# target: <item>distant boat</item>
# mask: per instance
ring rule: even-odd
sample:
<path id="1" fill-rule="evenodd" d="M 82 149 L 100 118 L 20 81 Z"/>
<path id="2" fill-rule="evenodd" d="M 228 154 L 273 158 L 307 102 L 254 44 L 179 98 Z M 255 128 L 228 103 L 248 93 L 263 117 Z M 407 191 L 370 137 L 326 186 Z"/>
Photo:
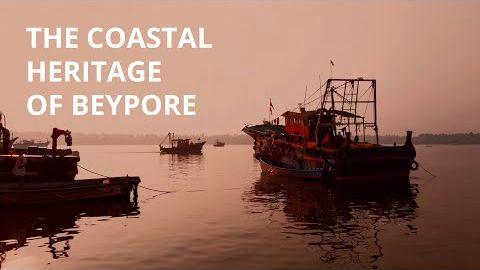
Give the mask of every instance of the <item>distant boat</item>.
<path id="1" fill-rule="evenodd" d="M 216 140 L 216 142 L 212 145 L 215 147 L 224 147 L 225 146 L 225 142 L 222 142 L 218 140 Z"/>
<path id="2" fill-rule="evenodd" d="M 22 141 L 13 144 L 13 148 L 20 149 L 26 149 L 31 146 L 42 147 L 48 147 L 50 143 L 50 141 L 44 141 L 26 140 L 20 140 Z"/>
<path id="3" fill-rule="evenodd" d="M 207 141 L 201 141 L 198 138 L 198 142 L 192 142 L 191 138 L 179 139 L 175 138 L 174 132 L 173 134 L 169 132 L 167 136 L 167 139 L 168 137 L 170 143 L 170 147 L 166 147 L 162 146 L 162 143 L 159 144 L 160 149 L 160 153 L 165 154 L 202 154 L 202 150 L 203 146 L 206 142 Z"/>

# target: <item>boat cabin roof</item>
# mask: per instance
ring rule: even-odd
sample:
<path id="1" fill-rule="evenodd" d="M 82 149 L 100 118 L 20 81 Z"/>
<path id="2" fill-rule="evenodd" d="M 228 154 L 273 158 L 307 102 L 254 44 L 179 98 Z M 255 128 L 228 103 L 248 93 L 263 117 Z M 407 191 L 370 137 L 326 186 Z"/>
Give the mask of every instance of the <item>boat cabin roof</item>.
<path id="1" fill-rule="evenodd" d="M 173 139 L 170 141 L 175 142 L 173 141 L 180 142 L 187 142 L 191 140 L 188 138 L 184 139 Z"/>
<path id="2" fill-rule="evenodd" d="M 317 117 L 320 113 L 321 110 L 325 116 L 326 115 L 333 113 L 332 112 L 336 115 L 353 118 L 363 118 L 363 117 L 346 111 L 336 110 L 318 109 L 313 111 L 309 111 L 301 110 L 300 112 L 296 112 L 288 111 L 282 114 L 283 117 L 288 118 L 310 119 Z"/>

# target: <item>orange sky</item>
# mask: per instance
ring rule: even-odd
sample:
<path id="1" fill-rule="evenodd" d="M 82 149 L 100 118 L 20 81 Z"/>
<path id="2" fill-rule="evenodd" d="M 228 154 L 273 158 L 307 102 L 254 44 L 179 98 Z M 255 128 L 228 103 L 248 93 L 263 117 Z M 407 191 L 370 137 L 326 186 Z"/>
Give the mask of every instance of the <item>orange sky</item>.
<path id="1" fill-rule="evenodd" d="M 268 117 L 268 99 L 272 98 L 278 114 L 302 101 L 306 84 L 312 92 L 318 85 L 318 76 L 325 80 L 329 75 L 329 59 L 335 61 L 334 76 L 376 78 L 378 87 L 379 126 L 381 134 L 403 134 L 408 128 L 418 132 L 480 132 L 478 123 L 480 95 L 476 78 L 480 72 L 480 2 L 434 1 L 417 2 L 411 1 L 394 2 L 318 1 L 293 2 L 285 1 L 251 1 L 245 2 L 221 1 L 206 2 L 106 1 L 78 1 L 68 5 L 55 1 L 3 1 L 0 5 L 1 24 L 0 77 L 2 84 L 0 110 L 7 114 L 9 129 L 21 131 L 49 131 L 53 126 L 89 133 L 165 133 L 171 130 L 180 133 L 210 134 L 239 133 L 244 123 L 256 123 Z M 146 116 L 140 112 L 127 116 L 103 116 L 73 117 L 69 108 L 56 116 L 31 116 L 26 109 L 27 97 L 39 93 L 45 95 L 61 93 L 68 97 L 72 94 L 158 94 L 185 94 L 192 93 L 197 95 L 197 116 Z M 162 83 L 157 84 L 27 83 L 26 64 L 27 60 L 129 60 L 162 60 Z M 97 26 L 106 28 L 117 26 L 127 29 L 131 27 L 174 26 L 207 27 L 207 40 L 215 45 L 209 50 L 126 49 L 120 50 L 94 50 L 87 47 L 84 38 L 88 29 Z M 31 49 L 25 26 L 52 27 L 78 27 L 80 31 L 80 48 L 76 50 Z"/>

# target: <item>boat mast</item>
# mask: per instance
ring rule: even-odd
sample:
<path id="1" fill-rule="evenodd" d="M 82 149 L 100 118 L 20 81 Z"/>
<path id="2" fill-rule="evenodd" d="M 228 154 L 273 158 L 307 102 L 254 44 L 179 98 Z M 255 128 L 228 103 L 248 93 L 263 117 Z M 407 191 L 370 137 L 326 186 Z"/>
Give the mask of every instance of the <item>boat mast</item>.
<path id="1" fill-rule="evenodd" d="M 317 147 L 319 143 L 318 139 L 318 133 L 319 127 L 321 124 L 321 119 L 324 109 L 326 100 L 327 90 L 330 86 L 331 79 L 327 79 L 324 92 L 321 99 L 321 104 L 320 109 L 317 120 L 315 131 L 316 139 L 316 141 Z"/>
<path id="2" fill-rule="evenodd" d="M 374 129 L 376 138 L 376 142 L 377 146 L 379 143 L 378 132 L 377 117 L 376 94 L 376 80 L 373 80 L 372 82 L 372 86 L 374 94 L 374 98 L 373 102 L 374 104 Z"/>
<path id="3" fill-rule="evenodd" d="M 332 122 L 331 120 L 332 126 L 332 130 L 334 135 L 338 134 L 337 133 L 336 124 L 335 107 L 334 93 L 334 89 L 330 89 L 331 103 L 331 109 L 333 113 Z"/>

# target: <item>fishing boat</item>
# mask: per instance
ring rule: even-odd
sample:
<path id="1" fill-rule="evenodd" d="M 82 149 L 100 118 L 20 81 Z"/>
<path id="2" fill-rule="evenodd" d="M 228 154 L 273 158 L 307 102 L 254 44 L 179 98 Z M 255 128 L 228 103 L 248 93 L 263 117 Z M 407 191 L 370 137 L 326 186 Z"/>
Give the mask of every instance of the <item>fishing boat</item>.
<path id="1" fill-rule="evenodd" d="M 222 142 L 218 140 L 217 139 L 213 145 L 215 147 L 224 147 L 225 146 L 225 142 Z"/>
<path id="2" fill-rule="evenodd" d="M 118 177 L 75 180 L 78 171 L 79 153 L 70 149 L 57 149 L 57 141 L 60 136 L 64 136 L 66 145 L 71 146 L 73 141 L 70 131 L 54 128 L 51 135 L 52 145 L 51 149 L 30 146 L 26 149 L 17 149 L 11 147 L 10 133 L 0 117 L 1 146 L 0 151 L 0 205 L 23 204 L 33 204 L 108 199 L 128 197 L 133 190 L 135 197 L 138 185 L 140 181 L 139 177 Z"/>
<path id="3" fill-rule="evenodd" d="M 378 137 L 376 80 L 370 79 L 358 78 L 354 79 L 328 79 L 315 93 L 319 92 L 319 96 L 298 106 L 298 111 L 287 111 L 281 115 L 284 119 L 284 124 L 280 124 L 280 117 L 259 125 L 246 125 L 242 130 L 254 139 L 254 155 L 259 161 L 263 172 L 270 175 L 315 179 L 320 181 L 351 182 L 358 182 L 363 181 L 408 179 L 410 171 L 418 169 L 418 164 L 415 160 L 416 152 L 412 142 L 412 132 L 408 130 L 404 145 L 396 145 L 392 146 L 380 145 Z M 306 110 L 306 105 L 313 102 L 319 103 L 319 108 L 312 110 Z M 370 142 L 366 140 L 368 132 L 374 133 L 375 142 Z"/>
<path id="4" fill-rule="evenodd" d="M 170 139 L 169 140 L 170 147 L 165 147 L 161 144 L 166 140 L 164 139 L 159 145 L 160 153 L 165 154 L 202 154 L 202 150 L 203 146 L 207 141 L 201 141 L 199 138 L 197 142 L 192 142 L 191 138 L 185 138 L 181 139 L 179 138 L 175 138 L 175 134 L 169 132 L 166 138 Z"/>
<path id="5" fill-rule="evenodd" d="M 26 149 L 29 147 L 48 147 L 50 143 L 50 141 L 48 140 L 44 141 L 26 140 L 22 140 L 18 142 L 13 144 L 13 148 L 20 149 Z"/>
<path id="6" fill-rule="evenodd" d="M 20 190 L 17 183 L 8 183 L 0 185 L 0 205 L 44 204 L 49 203 L 61 203 L 79 201 L 87 201 L 119 199 L 130 199 L 130 195 L 133 191 L 135 197 L 137 192 L 137 187 L 140 182 L 140 177 L 117 177 L 89 179 L 78 180 L 67 182 L 31 183 L 27 184 Z"/>

